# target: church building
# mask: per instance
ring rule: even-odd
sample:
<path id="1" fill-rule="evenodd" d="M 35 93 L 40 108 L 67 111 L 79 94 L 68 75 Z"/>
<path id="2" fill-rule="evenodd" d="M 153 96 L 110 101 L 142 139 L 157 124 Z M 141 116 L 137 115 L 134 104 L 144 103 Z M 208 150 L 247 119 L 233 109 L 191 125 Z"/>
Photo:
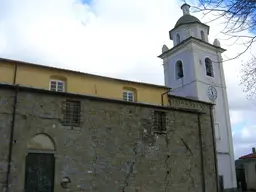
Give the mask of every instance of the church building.
<path id="1" fill-rule="evenodd" d="M 170 38 L 174 43 L 174 47 L 170 49 L 164 44 L 160 57 L 163 61 L 164 68 L 165 86 L 106 77 L 19 61 L 0 58 L 0 191 L 9 192 L 125 192 L 216 192 L 233 190 L 236 186 L 231 130 L 230 124 L 225 81 L 221 57 L 221 53 L 225 51 L 216 39 L 212 45 L 208 41 L 209 27 L 189 14 L 189 5 L 185 4 L 181 7 L 184 14 L 170 32 Z"/>
<path id="2" fill-rule="evenodd" d="M 210 27 L 201 22 L 198 18 L 190 15 L 190 6 L 187 4 L 183 4 L 181 8 L 183 12 L 183 14 L 176 23 L 173 29 L 169 31 L 170 38 L 173 42 L 173 46 L 170 50 L 165 44 L 162 49 L 162 53 L 159 57 L 163 60 L 165 83 L 165 85 L 172 88 L 170 94 L 185 97 L 191 98 L 202 101 L 214 103 L 214 111 L 213 109 L 215 131 L 218 166 L 218 171 L 220 183 L 220 187 L 222 187 L 226 190 L 232 190 L 237 187 L 236 180 L 232 135 L 226 87 L 224 72 L 221 54 L 226 50 L 220 47 L 220 43 L 216 38 L 213 43 L 214 44 L 209 43 L 208 34 L 209 36 Z"/>

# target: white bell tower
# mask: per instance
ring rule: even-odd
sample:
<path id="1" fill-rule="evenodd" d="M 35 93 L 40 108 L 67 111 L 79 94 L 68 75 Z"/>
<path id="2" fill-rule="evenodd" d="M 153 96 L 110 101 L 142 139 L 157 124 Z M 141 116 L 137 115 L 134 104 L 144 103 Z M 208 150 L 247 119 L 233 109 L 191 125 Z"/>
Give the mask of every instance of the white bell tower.
<path id="1" fill-rule="evenodd" d="M 221 54 L 226 50 L 220 47 L 220 43 L 216 38 L 212 45 L 208 42 L 209 26 L 201 23 L 199 19 L 191 15 L 189 10 L 190 6 L 184 3 L 181 7 L 184 15 L 178 20 L 174 28 L 169 33 L 170 38 L 173 42 L 173 47 L 169 49 L 166 45 L 163 46 L 161 55 L 159 56 L 163 61 L 165 80 L 165 85 L 172 88 L 171 95 L 175 95 L 184 97 L 188 97 L 202 101 L 211 102 L 215 104 L 214 110 L 215 132 L 218 163 L 218 173 L 221 180 L 223 177 L 224 189 L 227 190 L 232 190 L 237 188 L 234 160 L 233 145 L 227 95 L 226 86 Z"/>

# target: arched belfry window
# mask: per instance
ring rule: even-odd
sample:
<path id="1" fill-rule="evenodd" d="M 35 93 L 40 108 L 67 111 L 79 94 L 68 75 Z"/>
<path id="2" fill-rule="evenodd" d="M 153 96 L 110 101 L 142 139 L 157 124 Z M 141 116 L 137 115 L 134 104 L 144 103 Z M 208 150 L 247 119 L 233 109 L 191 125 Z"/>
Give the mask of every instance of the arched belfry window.
<path id="1" fill-rule="evenodd" d="M 178 33 L 176 36 L 176 41 L 178 45 L 181 41 L 180 36 Z"/>
<path id="2" fill-rule="evenodd" d="M 183 65 L 181 61 L 180 60 L 176 62 L 175 70 L 176 74 L 176 79 L 184 78 L 182 77 L 184 76 L 183 69 Z"/>
<path id="3" fill-rule="evenodd" d="M 206 75 L 209 76 L 214 77 L 213 68 L 212 61 L 208 58 L 206 58 L 205 61 Z"/>
<path id="4" fill-rule="evenodd" d="M 205 40 L 205 36 L 204 31 L 199 32 L 201 33 L 201 38 L 204 42 Z"/>

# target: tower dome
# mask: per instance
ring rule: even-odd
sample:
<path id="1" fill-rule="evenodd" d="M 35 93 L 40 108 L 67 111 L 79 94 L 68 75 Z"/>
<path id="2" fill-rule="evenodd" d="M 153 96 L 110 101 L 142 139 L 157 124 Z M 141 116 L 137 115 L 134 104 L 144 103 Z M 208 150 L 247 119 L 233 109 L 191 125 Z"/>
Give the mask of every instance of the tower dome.
<path id="1" fill-rule="evenodd" d="M 176 22 L 175 27 L 177 27 L 184 24 L 195 23 L 195 22 L 200 23 L 201 23 L 199 19 L 191 15 L 184 15 Z"/>
<path id="2" fill-rule="evenodd" d="M 174 46 L 178 45 L 185 40 L 191 37 L 202 40 L 203 41 L 208 43 L 209 27 L 203 23 L 196 17 L 190 14 L 190 5 L 189 5 L 185 3 L 185 4 L 182 5 L 181 8 L 183 12 L 183 16 L 180 17 L 176 23 L 173 29 L 169 31 L 169 35 L 171 40 L 173 40 Z M 186 26 L 187 27 L 182 27 L 182 26 Z"/>
<path id="3" fill-rule="evenodd" d="M 176 22 L 175 27 L 175 28 L 181 25 L 185 24 L 196 23 L 194 22 L 198 23 L 201 23 L 199 19 L 191 15 L 190 14 L 189 10 L 190 6 L 191 5 L 189 5 L 185 3 L 185 4 L 182 5 L 181 8 L 183 11 L 183 16 L 179 18 L 180 19 Z"/>

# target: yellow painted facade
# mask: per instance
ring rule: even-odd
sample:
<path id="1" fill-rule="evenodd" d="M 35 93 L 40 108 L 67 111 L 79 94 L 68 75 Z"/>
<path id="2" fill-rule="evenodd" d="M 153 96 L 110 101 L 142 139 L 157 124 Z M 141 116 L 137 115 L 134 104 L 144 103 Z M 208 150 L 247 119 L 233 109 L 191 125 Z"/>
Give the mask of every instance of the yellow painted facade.
<path id="1" fill-rule="evenodd" d="M 15 84 L 37 88 L 44 89 L 50 89 L 50 80 L 59 80 L 65 82 L 65 92 L 96 96 L 106 98 L 122 100 L 123 98 L 123 90 L 132 90 L 135 94 L 135 102 L 151 104 L 156 105 L 168 105 L 168 97 L 165 93 L 170 89 L 164 86 L 161 86 L 144 83 L 128 81 L 100 76 L 89 74 L 68 70 L 50 67 L 16 61 L 4 59 L 0 59 L 0 83 Z"/>
<path id="2" fill-rule="evenodd" d="M 14 65 L 9 63 L 9 62 L 4 61 L 0 61 L 0 82 L 2 83 L 6 83 L 11 84 L 13 83 L 14 75 L 14 71 L 15 67 Z"/>

